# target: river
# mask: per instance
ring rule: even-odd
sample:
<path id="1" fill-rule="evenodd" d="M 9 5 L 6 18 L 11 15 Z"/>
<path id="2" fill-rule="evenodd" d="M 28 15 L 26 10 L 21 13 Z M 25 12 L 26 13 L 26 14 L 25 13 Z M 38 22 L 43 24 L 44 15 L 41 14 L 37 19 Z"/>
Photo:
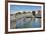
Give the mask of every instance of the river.
<path id="1" fill-rule="evenodd" d="M 41 18 L 22 18 L 18 20 L 16 20 L 16 28 L 15 26 L 16 29 L 21 28 L 40 28 L 41 26 Z"/>

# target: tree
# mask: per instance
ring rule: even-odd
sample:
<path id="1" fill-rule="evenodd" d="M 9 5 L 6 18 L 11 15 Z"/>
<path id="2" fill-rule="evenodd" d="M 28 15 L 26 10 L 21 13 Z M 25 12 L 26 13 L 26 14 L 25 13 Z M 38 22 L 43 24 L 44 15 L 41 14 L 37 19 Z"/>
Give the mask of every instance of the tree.
<path id="1" fill-rule="evenodd" d="M 21 12 L 18 12 L 18 14 L 21 14 Z"/>
<path id="2" fill-rule="evenodd" d="M 17 12 L 19 13 L 16 13 L 16 15 L 21 14 L 21 12 Z"/>
<path id="3" fill-rule="evenodd" d="M 17 15 L 19 13 L 14 14 Z"/>
<path id="4" fill-rule="evenodd" d="M 24 14 L 26 14 L 25 10 L 23 13 Z"/>
<path id="5" fill-rule="evenodd" d="M 35 17 L 35 11 L 32 11 L 32 13 Z"/>

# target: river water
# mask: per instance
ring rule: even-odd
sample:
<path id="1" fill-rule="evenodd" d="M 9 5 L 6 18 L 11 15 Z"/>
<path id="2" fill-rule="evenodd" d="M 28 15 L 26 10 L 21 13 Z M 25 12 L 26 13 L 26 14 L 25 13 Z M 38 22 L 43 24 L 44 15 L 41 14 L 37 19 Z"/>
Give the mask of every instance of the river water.
<path id="1" fill-rule="evenodd" d="M 22 18 L 17 20 L 16 21 L 16 28 L 15 26 L 16 29 L 21 28 L 40 28 L 41 26 L 41 18 Z"/>

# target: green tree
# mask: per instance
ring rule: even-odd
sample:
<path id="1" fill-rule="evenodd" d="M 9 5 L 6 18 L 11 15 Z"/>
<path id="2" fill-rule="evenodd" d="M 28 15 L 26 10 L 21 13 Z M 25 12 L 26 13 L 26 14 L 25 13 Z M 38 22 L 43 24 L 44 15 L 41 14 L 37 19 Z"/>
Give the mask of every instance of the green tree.
<path id="1" fill-rule="evenodd" d="M 32 11 L 32 13 L 35 17 L 35 11 Z"/>
<path id="2" fill-rule="evenodd" d="M 23 13 L 24 14 L 26 14 L 25 10 Z"/>
<path id="3" fill-rule="evenodd" d="M 21 12 L 18 12 L 18 14 L 21 14 Z"/>
<path id="4" fill-rule="evenodd" d="M 22 13 L 20 12 L 19 12 L 14 15 L 18 15 Z"/>

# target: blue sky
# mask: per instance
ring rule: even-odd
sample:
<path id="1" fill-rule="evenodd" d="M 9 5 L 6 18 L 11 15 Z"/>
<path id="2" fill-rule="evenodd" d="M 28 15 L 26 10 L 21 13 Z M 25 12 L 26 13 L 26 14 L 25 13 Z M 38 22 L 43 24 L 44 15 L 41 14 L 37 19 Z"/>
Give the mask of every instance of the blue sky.
<path id="1" fill-rule="evenodd" d="M 10 9 L 11 13 L 15 12 L 16 11 L 32 11 L 41 10 L 41 6 L 33 6 L 21 5 L 10 5 Z"/>

